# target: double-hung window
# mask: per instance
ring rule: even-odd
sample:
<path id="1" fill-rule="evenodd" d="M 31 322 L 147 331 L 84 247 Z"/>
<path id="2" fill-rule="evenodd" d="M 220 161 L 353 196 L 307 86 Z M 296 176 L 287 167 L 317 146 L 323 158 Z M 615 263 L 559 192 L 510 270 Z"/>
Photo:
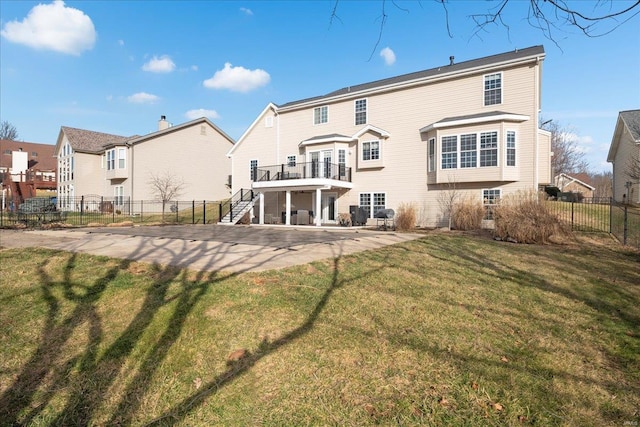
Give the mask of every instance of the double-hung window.
<path id="1" fill-rule="evenodd" d="M 507 136 L 506 143 L 507 152 L 506 153 L 506 166 L 516 166 L 516 135 L 515 131 L 507 131 L 506 136 Z"/>
<path id="2" fill-rule="evenodd" d="M 435 171 L 436 160 L 435 153 L 435 138 L 433 138 L 429 139 L 428 167 L 428 171 L 430 172 Z"/>
<path id="3" fill-rule="evenodd" d="M 464 134 L 460 136 L 460 168 L 473 168 L 477 166 L 477 136 L 474 132 L 474 134 Z"/>
<path id="4" fill-rule="evenodd" d="M 291 167 L 295 167 L 296 165 L 296 157 L 295 155 L 291 155 L 287 157 L 287 166 Z"/>
<path id="5" fill-rule="evenodd" d="M 484 132 L 480 134 L 480 167 L 497 166 L 498 148 L 498 142 L 497 131 L 491 132 Z"/>
<path id="6" fill-rule="evenodd" d="M 328 121 L 328 106 L 323 106 L 319 107 L 314 108 L 314 123 L 315 125 L 327 123 Z"/>
<path id="7" fill-rule="evenodd" d="M 355 101 L 355 125 L 361 125 L 367 123 L 367 99 L 361 99 Z"/>
<path id="8" fill-rule="evenodd" d="M 485 211 L 484 220 L 494 220 L 494 210 L 499 202 L 501 194 L 501 189 L 484 189 L 483 192 L 483 204 Z"/>
<path id="9" fill-rule="evenodd" d="M 380 160 L 380 141 L 369 141 L 367 142 L 363 142 L 362 146 L 363 148 L 363 155 L 362 159 L 366 161 L 371 160 Z"/>
<path id="10" fill-rule="evenodd" d="M 115 186 L 114 189 L 114 204 L 117 206 L 122 206 L 124 203 L 124 186 L 119 185 L 121 186 Z"/>
<path id="11" fill-rule="evenodd" d="M 250 170 L 251 180 L 253 181 L 257 181 L 257 176 L 258 160 L 253 159 L 255 160 L 250 160 Z"/>
<path id="12" fill-rule="evenodd" d="M 119 148 L 118 151 L 118 168 L 120 169 L 124 169 L 126 166 L 126 149 L 124 148 Z"/>
<path id="13" fill-rule="evenodd" d="M 486 106 L 500 104 L 502 103 L 502 73 L 495 73 L 495 74 L 484 75 L 484 105 Z"/>
<path id="14" fill-rule="evenodd" d="M 441 142 L 442 147 L 441 148 L 442 158 L 441 169 L 453 169 L 457 168 L 457 136 L 443 136 Z"/>
<path id="15" fill-rule="evenodd" d="M 115 156 L 116 152 L 115 149 L 111 149 L 106 152 L 107 156 L 107 170 L 114 170 L 115 168 Z"/>
<path id="16" fill-rule="evenodd" d="M 363 208 L 367 213 L 367 218 L 375 218 L 376 213 L 386 208 L 386 193 L 377 193 L 360 193 L 359 198 L 359 207 Z"/>

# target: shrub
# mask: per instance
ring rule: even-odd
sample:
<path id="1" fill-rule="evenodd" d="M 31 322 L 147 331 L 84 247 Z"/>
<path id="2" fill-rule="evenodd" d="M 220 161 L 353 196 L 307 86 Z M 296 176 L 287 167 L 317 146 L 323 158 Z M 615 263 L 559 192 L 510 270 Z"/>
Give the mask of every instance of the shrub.
<path id="1" fill-rule="evenodd" d="M 565 236 L 570 234 L 570 230 L 565 224 L 561 223 L 555 215 L 549 211 L 535 191 L 514 193 L 500 200 L 494 211 L 495 226 L 494 235 L 503 240 L 510 240 L 522 243 L 548 243 L 553 235 Z"/>
<path id="2" fill-rule="evenodd" d="M 415 204 L 411 203 L 401 203 L 398 208 L 395 218 L 395 226 L 397 230 L 401 231 L 405 231 L 414 229 L 416 224 L 416 208 Z"/>
<path id="3" fill-rule="evenodd" d="M 453 205 L 452 214 L 453 227 L 458 230 L 476 230 L 481 228 L 484 215 L 484 209 L 480 200 L 470 197 L 468 197 Z"/>

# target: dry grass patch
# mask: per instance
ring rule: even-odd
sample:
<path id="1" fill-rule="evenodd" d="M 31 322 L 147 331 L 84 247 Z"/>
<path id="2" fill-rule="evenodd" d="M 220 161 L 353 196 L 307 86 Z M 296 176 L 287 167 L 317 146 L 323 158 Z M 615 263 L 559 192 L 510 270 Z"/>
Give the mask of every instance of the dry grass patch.
<path id="1" fill-rule="evenodd" d="M 9 424 L 50 425 L 189 425 L 618 425 L 637 421 L 640 404 L 640 286 L 639 253 L 616 246 L 610 240 L 580 236 L 564 246 L 516 245 L 495 241 L 481 233 L 432 233 L 419 240 L 293 268 L 241 275 L 196 272 L 70 253 L 24 249 L 0 251 L 1 266 L 11 262 L 12 270 L 1 269 L 0 300 L 0 419 Z M 227 360 L 231 351 L 245 349 L 245 356 L 231 363 Z"/>

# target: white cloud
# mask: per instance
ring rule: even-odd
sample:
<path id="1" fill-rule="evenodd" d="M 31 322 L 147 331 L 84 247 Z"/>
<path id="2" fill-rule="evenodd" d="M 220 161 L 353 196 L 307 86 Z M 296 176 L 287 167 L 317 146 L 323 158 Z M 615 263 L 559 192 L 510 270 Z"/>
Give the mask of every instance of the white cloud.
<path id="1" fill-rule="evenodd" d="M 127 97 L 127 99 L 130 103 L 145 104 L 152 104 L 156 102 L 161 99 L 158 96 L 150 94 L 144 92 L 140 92 Z"/>
<path id="2" fill-rule="evenodd" d="M 396 57 L 394 51 L 390 48 L 389 47 L 385 47 L 385 48 L 381 50 L 380 55 L 384 60 L 386 65 L 392 65 L 396 62 Z"/>
<path id="3" fill-rule="evenodd" d="M 176 67 L 175 63 L 171 59 L 168 55 L 163 55 L 159 57 L 155 56 L 150 60 L 142 66 L 142 70 L 157 73 L 168 73 L 173 71 Z"/>
<path id="4" fill-rule="evenodd" d="M 0 34 L 8 41 L 28 46 L 37 49 L 51 50 L 72 55 L 80 55 L 83 51 L 92 49 L 95 43 L 97 35 L 92 20 L 80 10 L 66 6 L 62 0 L 57 0 L 50 4 L 39 4 L 31 9 L 26 18 L 20 22 L 16 20 L 6 23 Z"/>
<path id="5" fill-rule="evenodd" d="M 120 46 L 124 46 L 125 43 L 124 40 L 120 39 L 119 41 L 118 39 L 118 43 Z"/>
<path id="6" fill-rule="evenodd" d="M 247 15 L 251 16 L 253 15 L 253 11 L 250 9 L 243 7 L 242 8 L 241 6 L 240 11 Z"/>
<path id="7" fill-rule="evenodd" d="M 208 79 L 203 82 L 204 86 L 211 89 L 226 89 L 239 92 L 248 92 L 254 89 L 264 86 L 270 82 L 270 75 L 265 71 L 261 69 L 249 70 L 240 66 L 234 67 L 229 63 L 225 63 L 224 69 L 216 71 L 212 78 Z"/>
<path id="8" fill-rule="evenodd" d="M 185 116 L 188 120 L 193 120 L 199 118 L 204 117 L 208 118 L 212 120 L 220 118 L 219 114 L 214 110 L 196 109 L 186 111 Z"/>
<path id="9" fill-rule="evenodd" d="M 193 65 L 190 67 L 192 71 L 198 71 L 198 67 L 197 65 Z"/>

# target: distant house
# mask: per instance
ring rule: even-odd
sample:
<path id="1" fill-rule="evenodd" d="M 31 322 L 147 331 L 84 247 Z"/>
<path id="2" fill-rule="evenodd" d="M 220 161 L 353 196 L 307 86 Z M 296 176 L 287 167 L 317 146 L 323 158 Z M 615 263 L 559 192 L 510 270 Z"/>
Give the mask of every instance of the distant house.
<path id="1" fill-rule="evenodd" d="M 607 161 L 613 164 L 613 197 L 616 201 L 636 204 L 640 204 L 640 183 L 637 177 L 631 177 L 629 173 L 635 162 L 638 173 L 640 170 L 640 110 L 620 111 L 616 124 L 608 156 Z"/>
<path id="2" fill-rule="evenodd" d="M 149 183 L 153 176 L 168 175 L 185 184 L 179 200 L 222 200 L 229 196 L 229 178 L 231 166 L 226 154 L 235 141 L 205 117 L 172 127 L 163 115 L 158 124 L 158 131 L 145 135 L 127 137 L 62 126 L 55 149 L 60 175 L 58 188 L 59 204 L 62 209 L 73 209 L 82 197 L 102 197 L 113 201 L 115 208 L 123 210 L 136 210 L 129 206 L 129 201 L 157 199 Z"/>
<path id="3" fill-rule="evenodd" d="M 581 198 L 590 198 L 594 197 L 595 188 L 591 183 L 591 179 L 589 175 L 585 173 L 575 173 L 571 174 L 561 173 L 554 178 L 554 185 L 563 193 L 572 193 L 577 195 Z"/>
<path id="4" fill-rule="evenodd" d="M 36 196 L 36 190 L 56 190 L 57 164 L 54 153 L 55 145 L 8 140 L 0 140 L 0 181 L 2 185 L 2 209 L 7 208 L 9 199 L 16 208 L 24 199 Z"/>
<path id="5" fill-rule="evenodd" d="M 376 224 L 376 216 L 389 209 L 397 210 L 403 204 L 414 204 L 418 217 L 418 226 L 442 226 L 447 220 L 439 201 L 450 192 L 476 199 L 486 206 L 486 219 L 491 221 L 491 208 L 500 198 L 522 190 L 536 190 L 551 183 L 550 152 L 550 133 L 538 128 L 539 111 L 541 107 L 543 46 L 536 46 L 455 64 L 453 57 L 445 65 L 422 71 L 342 88 L 324 95 L 277 105 L 269 103 L 229 152 L 233 166 L 233 192 L 252 190 L 255 197 L 251 213 L 257 222 L 312 223 L 317 226 L 337 223 L 339 218 L 355 214 L 365 223 Z"/>

